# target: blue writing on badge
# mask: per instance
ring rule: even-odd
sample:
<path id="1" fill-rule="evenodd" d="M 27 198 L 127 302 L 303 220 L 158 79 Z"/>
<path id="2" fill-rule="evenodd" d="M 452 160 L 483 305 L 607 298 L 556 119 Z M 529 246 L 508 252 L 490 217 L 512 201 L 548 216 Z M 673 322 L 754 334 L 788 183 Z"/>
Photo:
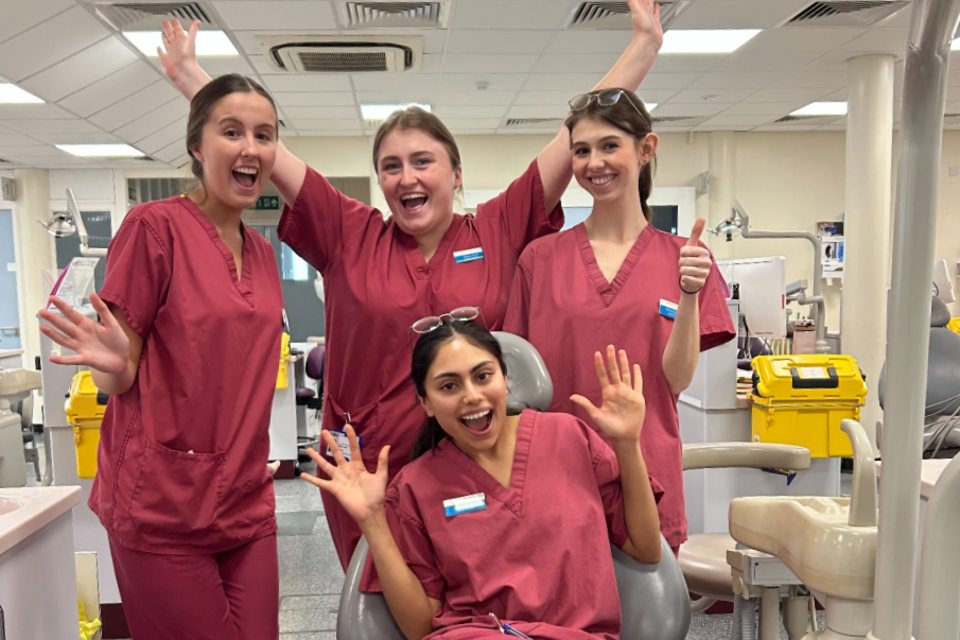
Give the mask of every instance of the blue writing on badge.
<path id="1" fill-rule="evenodd" d="M 482 260 L 484 256 L 482 247 L 477 247 L 453 252 L 454 261 L 459 264 L 478 260 Z"/>
<path id="2" fill-rule="evenodd" d="M 660 299 L 659 304 L 659 314 L 671 320 L 675 319 L 677 314 L 678 304 L 665 299 Z"/>
<path id="3" fill-rule="evenodd" d="M 453 517 L 467 513 L 487 509 L 485 495 L 483 492 L 455 498 L 449 499 L 443 501 L 444 513 L 446 517 Z"/>

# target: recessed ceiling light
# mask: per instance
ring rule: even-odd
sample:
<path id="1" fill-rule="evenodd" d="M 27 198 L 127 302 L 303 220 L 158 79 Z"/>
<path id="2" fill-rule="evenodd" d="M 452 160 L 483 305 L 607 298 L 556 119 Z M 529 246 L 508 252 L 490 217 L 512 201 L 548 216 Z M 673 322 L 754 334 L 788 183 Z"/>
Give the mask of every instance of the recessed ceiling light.
<path id="1" fill-rule="evenodd" d="M 431 111 L 431 105 L 418 103 L 407 103 L 403 104 L 361 104 L 361 115 L 364 120 L 375 121 L 381 121 L 386 119 L 389 115 L 395 111 L 404 109 L 411 106 L 419 107 L 429 112 Z"/>
<path id="2" fill-rule="evenodd" d="M 847 102 L 838 102 L 813 102 L 805 106 L 790 113 L 791 116 L 842 116 L 847 114 Z"/>
<path id="3" fill-rule="evenodd" d="M 198 31 L 196 41 L 196 56 L 238 56 L 238 52 L 227 36 L 223 31 L 216 30 L 214 31 Z M 157 57 L 157 49 L 162 43 L 162 36 L 160 31 L 125 31 L 121 34 L 141 52 L 148 57 Z"/>
<path id="4" fill-rule="evenodd" d="M 13 84 L 5 83 L 0 83 L 0 103 L 5 104 L 31 104 L 44 103 L 45 101 L 35 96 Z"/>
<path id="5" fill-rule="evenodd" d="M 56 144 L 57 148 L 78 157 L 93 157 L 122 158 L 145 157 L 144 153 L 133 147 L 125 144 Z"/>
<path id="6" fill-rule="evenodd" d="M 721 54 L 730 53 L 736 50 L 762 31 L 757 29 L 691 30 L 683 30 L 671 29 L 664 34 L 662 47 L 658 53 L 663 54 Z"/>

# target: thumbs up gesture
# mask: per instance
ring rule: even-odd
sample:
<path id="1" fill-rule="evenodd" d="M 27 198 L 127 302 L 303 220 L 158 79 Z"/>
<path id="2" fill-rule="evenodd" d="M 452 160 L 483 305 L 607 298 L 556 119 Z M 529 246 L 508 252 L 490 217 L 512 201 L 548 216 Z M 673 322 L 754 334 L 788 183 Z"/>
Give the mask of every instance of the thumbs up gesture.
<path id="1" fill-rule="evenodd" d="M 709 252 L 699 241 L 706 222 L 704 218 L 697 218 L 686 243 L 680 250 L 679 267 L 679 279 L 681 291 L 687 295 L 696 295 L 703 287 L 710 270 L 712 262 Z"/>

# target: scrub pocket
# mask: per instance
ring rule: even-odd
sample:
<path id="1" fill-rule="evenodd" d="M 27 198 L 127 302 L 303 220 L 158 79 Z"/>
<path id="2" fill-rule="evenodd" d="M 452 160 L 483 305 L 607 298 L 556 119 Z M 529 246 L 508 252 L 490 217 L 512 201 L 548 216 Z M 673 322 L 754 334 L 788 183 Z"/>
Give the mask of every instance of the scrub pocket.
<path id="1" fill-rule="evenodd" d="M 173 450 L 153 442 L 147 442 L 143 455 L 139 480 L 131 498 L 130 513 L 133 522 L 144 539 L 151 542 L 164 542 L 173 537 L 203 534 L 212 531 L 216 525 L 223 491 L 223 453 L 191 453 Z"/>

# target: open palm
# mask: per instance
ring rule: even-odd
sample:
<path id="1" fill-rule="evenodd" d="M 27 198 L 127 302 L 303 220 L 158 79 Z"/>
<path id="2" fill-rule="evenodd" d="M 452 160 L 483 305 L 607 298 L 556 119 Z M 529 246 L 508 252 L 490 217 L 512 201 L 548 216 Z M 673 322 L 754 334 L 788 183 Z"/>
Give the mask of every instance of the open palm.
<path id="1" fill-rule="evenodd" d="M 349 423 L 345 428 L 349 443 L 351 459 L 346 460 L 331 433 L 327 429 L 322 432 L 323 441 L 330 447 L 336 464 L 332 464 L 310 447 L 306 450 L 317 465 L 330 479 L 324 479 L 303 472 L 300 477 L 335 496 L 350 516 L 359 523 L 365 521 L 382 508 L 384 502 L 388 475 L 388 463 L 389 445 L 380 450 L 376 472 L 369 473 L 364 465 L 356 433 Z"/>
<path id="2" fill-rule="evenodd" d="M 162 39 L 163 47 L 158 47 L 158 56 L 166 75 L 175 81 L 180 74 L 197 65 L 196 50 L 196 36 L 201 22 L 195 20 L 190 26 L 189 32 L 185 33 L 179 21 L 175 19 L 163 21 Z"/>
<path id="3" fill-rule="evenodd" d="M 72 351 L 74 355 L 51 355 L 50 360 L 58 364 L 87 366 L 105 373 L 122 373 L 128 365 L 130 344 L 129 338 L 101 298 L 94 293 L 90 297 L 91 304 L 99 316 L 99 321 L 80 313 L 55 295 L 50 300 L 61 313 L 57 314 L 47 309 L 41 310 L 38 315 L 49 324 L 42 324 L 40 328 L 42 332 L 58 344 Z"/>
<path id="4" fill-rule="evenodd" d="M 635 364 L 631 367 L 624 349 L 617 352 L 613 345 L 608 345 L 606 363 L 600 352 L 595 352 L 594 361 L 602 393 L 601 407 L 595 406 L 589 399 L 579 395 L 571 396 L 571 400 L 585 410 L 600 433 L 610 441 L 637 441 L 641 433 L 645 416 L 645 405 L 642 376 L 639 365 Z"/>
<path id="5" fill-rule="evenodd" d="M 662 26 L 660 20 L 661 8 L 659 4 L 653 0 L 628 0 L 634 32 L 639 35 L 647 35 L 655 43 L 658 49 L 662 46 L 663 36 Z"/>

